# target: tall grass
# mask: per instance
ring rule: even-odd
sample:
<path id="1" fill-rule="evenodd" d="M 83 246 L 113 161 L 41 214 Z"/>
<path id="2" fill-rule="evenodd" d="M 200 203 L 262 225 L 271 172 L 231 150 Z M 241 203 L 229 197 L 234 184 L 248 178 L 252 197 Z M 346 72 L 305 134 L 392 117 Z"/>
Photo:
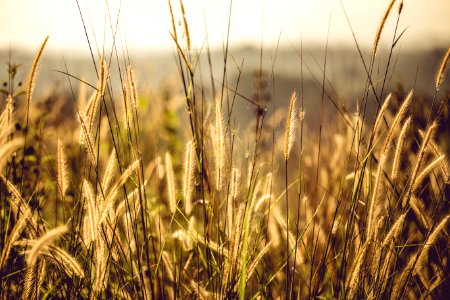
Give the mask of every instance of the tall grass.
<path id="1" fill-rule="evenodd" d="M 354 118 L 336 118 L 342 133 L 320 132 L 322 143 L 318 148 L 304 120 L 303 93 L 293 92 L 285 114 L 285 132 L 279 136 L 266 118 L 267 104 L 245 99 L 257 111 L 255 137 L 248 145 L 237 124 L 232 102 L 238 93 L 222 82 L 221 91 L 209 96 L 194 67 L 199 55 L 192 47 L 185 7 L 180 0 L 181 16 L 177 16 L 169 0 L 173 28 L 172 37 L 175 44 L 186 113 L 185 140 L 174 134 L 167 144 L 158 145 L 159 137 L 173 131 L 167 102 L 161 119 L 145 119 L 138 94 L 138 80 L 129 61 L 103 57 L 93 63 L 99 66 L 98 83 L 90 87 L 92 94 L 87 102 L 76 100 L 72 76 L 67 76 L 73 97 L 61 101 L 72 101 L 75 114 L 42 130 L 40 120 L 52 113 L 38 109 L 32 96 L 38 67 L 47 39 L 43 43 L 32 65 L 25 112 L 17 109 L 21 95 L 10 90 L 0 117 L 0 253 L 0 298 L 125 299 L 199 298 L 203 299 L 368 298 L 443 297 L 449 274 L 448 235 L 450 166 L 436 131 L 444 120 L 440 111 L 421 128 L 411 110 L 411 103 L 419 100 L 412 89 L 408 94 L 393 93 L 384 98 L 384 85 L 379 91 L 372 73 L 383 29 L 395 1 L 391 1 L 378 29 L 368 69 L 362 56 L 367 75 L 362 108 Z M 445 104 L 445 76 L 449 54 L 448 50 L 437 70 L 435 98 Z M 112 88 L 112 63 L 117 63 L 121 94 L 114 94 Z M 370 122 L 365 110 L 369 101 L 378 102 L 377 116 Z M 261 144 L 266 134 L 274 138 L 271 148 Z M 225 48 L 223 78 L 226 79 L 228 52 Z M 63 126 L 73 129 L 60 135 Z M 391 53 L 399 40 L 393 38 Z M 402 102 L 398 109 L 394 108 L 393 101 Z M 178 17 L 184 24 L 176 27 Z M 326 90 L 324 73 L 323 95 Z"/>

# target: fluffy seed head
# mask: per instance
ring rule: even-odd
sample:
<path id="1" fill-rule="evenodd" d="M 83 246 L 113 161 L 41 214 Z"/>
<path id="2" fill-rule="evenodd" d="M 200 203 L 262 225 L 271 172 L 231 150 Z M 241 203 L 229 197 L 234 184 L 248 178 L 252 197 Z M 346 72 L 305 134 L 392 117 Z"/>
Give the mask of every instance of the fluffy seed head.
<path id="1" fill-rule="evenodd" d="M 450 58 L 450 47 L 449 47 L 443 59 L 442 59 L 440 67 L 438 73 L 436 77 L 436 89 L 440 89 L 439 88 L 443 81 L 446 73 L 448 62 Z"/>
<path id="2" fill-rule="evenodd" d="M 285 135 L 285 140 L 284 157 L 286 161 L 289 159 L 289 156 L 293 145 L 295 141 L 296 130 L 297 120 L 297 110 L 296 103 L 297 95 L 295 91 L 291 94 L 291 96 L 288 113 L 286 120 Z"/>

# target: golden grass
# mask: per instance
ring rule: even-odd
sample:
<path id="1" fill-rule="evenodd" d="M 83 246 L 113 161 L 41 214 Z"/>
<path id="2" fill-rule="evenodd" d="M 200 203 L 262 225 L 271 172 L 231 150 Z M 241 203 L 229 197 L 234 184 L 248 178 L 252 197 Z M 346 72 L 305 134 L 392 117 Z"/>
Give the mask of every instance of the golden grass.
<path id="1" fill-rule="evenodd" d="M 147 94 L 139 95 L 136 76 L 130 65 L 122 69 L 121 95 L 116 99 L 108 90 L 112 82 L 108 59 L 101 59 L 97 86 L 87 104 L 76 103 L 76 116 L 44 129 L 46 135 L 30 138 L 46 124 L 32 120 L 24 133 L 13 125 L 25 119 L 13 104 L 18 96 L 5 96 L 6 104 L 0 118 L 0 231 L 2 235 L 0 266 L 0 296 L 26 299 L 47 298 L 221 299 L 390 298 L 441 296 L 449 266 L 445 241 L 450 217 L 446 198 L 450 169 L 440 134 L 441 119 L 425 121 L 426 131 L 422 134 L 411 106 L 422 99 L 411 90 L 406 96 L 394 92 L 387 96 L 371 126 L 363 113 L 358 111 L 353 124 L 337 119 L 335 129 L 322 132 L 323 147 L 314 144 L 314 129 L 309 128 L 304 115 L 302 94 L 292 92 L 285 113 L 270 125 L 259 117 L 250 138 L 228 106 L 232 94 L 212 97 L 199 83 L 191 61 L 193 53 L 185 9 L 180 0 L 187 53 L 179 44 L 175 17 L 169 0 L 173 29 L 172 35 L 178 51 L 188 113 L 185 119 L 166 100 L 151 104 L 151 108 L 164 115 L 159 122 L 141 117 Z M 32 100 L 38 66 L 47 38 L 40 49 L 33 65 L 26 99 Z M 379 26 L 372 53 L 375 58 L 383 29 L 395 1 L 391 1 Z M 448 60 L 448 51 L 436 80 L 436 90 L 442 89 Z M 56 134 L 65 125 L 70 125 L 77 134 Z M 182 128 L 179 135 L 170 121 L 179 117 Z M 158 138 L 168 132 L 174 135 L 164 144 Z M 397 98 L 404 99 L 398 110 L 392 109 Z M 26 134 L 32 151 L 23 147 Z M 368 92 L 364 101 L 374 101 Z M 122 107 L 124 114 L 116 114 Z"/>

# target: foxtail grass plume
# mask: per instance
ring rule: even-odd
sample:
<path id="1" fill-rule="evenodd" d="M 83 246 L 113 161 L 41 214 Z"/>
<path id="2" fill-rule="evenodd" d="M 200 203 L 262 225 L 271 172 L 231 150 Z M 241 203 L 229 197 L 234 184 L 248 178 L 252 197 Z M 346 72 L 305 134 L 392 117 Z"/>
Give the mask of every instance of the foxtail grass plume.
<path id="1" fill-rule="evenodd" d="M 77 261 L 68 253 L 62 249 L 53 245 L 49 245 L 42 250 L 42 254 L 52 261 L 54 259 L 55 265 L 62 266 L 64 271 L 71 277 L 76 276 L 80 278 L 84 278 L 85 274 L 83 269 Z"/>
<path id="2" fill-rule="evenodd" d="M 366 231 L 366 236 L 369 241 L 373 236 L 376 231 L 375 221 L 377 220 L 377 216 L 378 214 L 377 209 L 379 205 L 380 199 L 382 195 L 382 187 L 383 185 L 381 181 L 383 174 L 387 158 L 387 154 L 382 154 L 382 155 L 378 163 L 378 167 L 374 184 L 372 197 L 370 202 L 369 209 L 367 214 Z"/>
<path id="3" fill-rule="evenodd" d="M 107 62 L 102 58 L 100 65 L 100 75 L 96 90 L 90 99 L 87 105 L 86 110 L 86 123 L 89 133 L 94 129 L 94 124 L 97 112 L 101 99 L 104 95 L 107 83 L 108 75 Z"/>
<path id="4" fill-rule="evenodd" d="M 398 218 L 384 238 L 382 244 L 383 247 L 387 247 L 391 242 L 397 238 L 397 237 L 401 232 L 406 216 L 407 213 L 405 212 L 399 217 Z"/>
<path id="5" fill-rule="evenodd" d="M 409 117 L 404 123 L 398 137 L 397 144 L 394 156 L 391 173 L 391 180 L 394 181 L 397 179 L 400 168 L 401 156 L 403 148 L 406 138 L 407 132 L 410 127 L 411 122 L 411 118 Z"/>
<path id="6" fill-rule="evenodd" d="M 66 157 L 64 151 L 64 147 L 61 140 L 59 139 L 58 138 L 57 147 L 57 168 L 58 172 L 57 176 L 57 180 L 60 196 L 63 199 L 65 196 L 68 186 L 69 182 L 69 178 L 67 162 Z"/>
<path id="7" fill-rule="evenodd" d="M 387 137 L 385 139 L 381 153 L 387 155 L 393 142 L 394 135 L 397 131 L 396 130 L 397 125 L 402 121 L 407 113 L 413 98 L 414 92 L 412 89 L 408 94 L 407 96 L 400 107 L 394 119 L 390 125 L 389 124 L 389 129 Z"/>
<path id="8" fill-rule="evenodd" d="M 23 138 L 15 138 L 8 142 L 7 142 L 0 147 L 0 172 L 1 172 L 7 163 L 8 159 L 12 153 L 13 153 L 22 146 L 24 142 Z"/>
<path id="9" fill-rule="evenodd" d="M 231 172 L 230 187 L 230 193 L 232 198 L 235 199 L 238 197 L 241 183 L 241 173 L 239 169 L 237 168 L 233 168 Z"/>
<path id="10" fill-rule="evenodd" d="M 441 155 L 441 156 L 435 159 L 435 160 L 428 164 L 416 178 L 412 186 L 412 191 L 413 193 L 417 191 L 420 186 L 421 183 L 425 178 L 436 166 L 441 164 L 444 160 L 445 161 L 446 156 L 445 155 Z"/>
<path id="11" fill-rule="evenodd" d="M 3 246 L 3 248 L 1 252 L 0 265 L 0 270 L 2 270 L 9 256 L 10 251 L 12 246 L 20 236 L 20 235 L 25 228 L 27 224 L 27 219 L 31 218 L 31 216 L 29 216 L 29 211 L 24 212 L 17 221 L 12 230 L 6 242 Z"/>
<path id="12" fill-rule="evenodd" d="M 104 192 L 108 191 L 111 186 L 113 178 L 116 173 L 118 169 L 117 155 L 115 149 L 113 149 L 111 153 L 103 176 L 102 185 Z"/>
<path id="13" fill-rule="evenodd" d="M 377 53 L 378 47 L 382 32 L 388 17 L 389 17 L 389 15 L 395 2 L 395 0 L 391 0 L 388 7 L 387 8 L 379 26 L 376 34 L 374 43 L 371 58 L 372 56 L 372 61 L 374 60 Z"/>
<path id="14" fill-rule="evenodd" d="M 405 207 L 409 198 L 410 198 L 412 192 L 415 185 L 415 184 L 419 170 L 425 154 L 425 151 L 437 128 L 437 123 L 435 122 L 431 124 L 425 135 L 418 153 L 417 156 L 416 162 L 412 170 L 409 182 L 409 185 L 405 194 L 402 201 L 402 206 Z"/>
<path id="15" fill-rule="evenodd" d="M 222 103 L 218 97 L 215 104 L 215 162 L 216 184 L 216 188 L 219 192 L 222 189 L 223 185 L 226 160 L 226 146 L 225 127 L 225 123 L 223 115 Z"/>
<path id="16" fill-rule="evenodd" d="M 378 113 L 377 117 L 374 124 L 373 130 L 373 134 L 374 136 L 378 133 L 380 125 L 381 125 L 381 121 L 388 106 L 392 97 L 392 94 L 389 94 L 386 98 Z M 358 142 L 360 141 L 358 140 L 357 140 Z"/>
<path id="17" fill-rule="evenodd" d="M 81 140 L 83 141 L 82 144 L 85 148 L 89 161 L 94 168 L 97 164 L 97 159 L 95 149 L 95 143 L 87 124 L 85 117 L 80 114 L 78 114 L 78 119 L 80 123 L 83 137 Z"/>
<path id="18" fill-rule="evenodd" d="M 348 275 L 345 286 L 348 292 L 347 297 L 347 299 L 354 299 L 355 296 L 360 282 L 360 272 L 363 266 L 364 260 L 365 257 L 367 253 L 367 249 L 370 243 L 370 240 L 367 240 L 363 246 L 358 252 L 354 261 L 354 264 L 351 271 Z"/>
<path id="19" fill-rule="evenodd" d="M 187 143 L 186 147 L 184 165 L 183 193 L 185 204 L 185 211 L 187 215 L 191 215 L 193 205 L 192 200 L 193 192 L 195 188 L 195 182 L 196 160 L 196 156 L 194 144 L 192 140 Z"/>
<path id="20" fill-rule="evenodd" d="M 255 258 L 250 264 L 248 268 L 248 270 L 246 280 L 249 281 L 255 273 L 256 268 L 263 258 L 265 254 L 269 251 L 271 247 L 272 241 L 269 241 L 264 248 L 259 251 Z"/>
<path id="21" fill-rule="evenodd" d="M 446 72 L 449 59 L 450 59 L 450 47 L 449 47 L 443 59 L 442 59 L 440 67 L 436 77 L 436 89 L 438 90 L 440 87 L 445 77 Z"/>
<path id="22" fill-rule="evenodd" d="M 170 212 L 173 214 L 175 213 L 177 208 L 175 180 L 174 175 L 172 161 L 171 155 L 167 152 L 166 151 L 165 157 L 166 179 L 168 198 Z"/>
<path id="23" fill-rule="evenodd" d="M 68 230 L 67 226 L 63 225 L 53 229 L 49 231 L 36 241 L 36 242 L 31 249 L 26 260 L 28 267 L 32 267 L 34 263 L 39 255 L 40 250 L 47 245 L 51 243 L 59 236 L 67 232 Z"/>
<path id="24" fill-rule="evenodd" d="M 176 27 L 175 16 L 173 11 L 173 7 L 171 1 L 172 0 L 168 0 L 168 3 L 171 17 L 172 27 L 173 33 L 172 34 L 175 41 L 179 40 L 178 39 Z"/>
<path id="25" fill-rule="evenodd" d="M 88 244 L 91 242 L 96 240 L 97 231 L 98 223 L 97 225 L 98 217 L 98 209 L 96 204 L 94 191 L 90 183 L 84 178 L 83 185 L 83 195 L 85 199 L 85 207 L 86 213 L 84 217 L 83 228 L 83 238 L 85 243 Z"/>
<path id="26" fill-rule="evenodd" d="M 130 103 L 130 108 L 137 109 L 138 104 L 137 87 L 134 72 L 131 66 L 128 66 L 127 71 L 127 78 L 130 94 L 129 101 L 130 99 L 129 105 Z"/>
<path id="27" fill-rule="evenodd" d="M 189 30 L 188 23 L 186 17 L 184 5 L 182 0 L 180 0 L 180 4 L 183 21 L 184 28 L 186 40 L 187 50 L 191 49 L 191 42 Z"/>
<path id="28" fill-rule="evenodd" d="M 435 244 L 440 233 L 444 231 L 446 225 L 450 219 L 450 214 L 446 216 L 441 220 L 441 221 L 434 229 L 431 233 L 426 241 L 424 246 L 417 260 L 417 262 L 414 269 L 415 273 L 420 272 L 423 267 L 424 267 L 430 248 Z"/>
<path id="29" fill-rule="evenodd" d="M 2 145 L 8 141 L 8 139 L 10 139 L 13 132 L 15 120 L 14 122 L 14 108 L 13 99 L 11 95 L 8 95 L 7 99 L 6 100 L 6 105 L 4 110 L 0 116 L 0 145 Z"/>
<path id="30" fill-rule="evenodd" d="M 288 113 L 286 120 L 285 131 L 284 157 L 286 162 L 289 158 L 289 156 L 293 145 L 295 141 L 296 134 L 297 120 L 298 122 L 297 115 L 297 111 L 296 102 L 297 96 L 296 91 L 293 91 L 291 95 L 291 96 Z"/>
<path id="31" fill-rule="evenodd" d="M 441 162 L 440 167 L 444 175 L 445 180 L 446 182 L 450 182 L 450 165 L 449 160 L 445 159 Z M 436 157 L 439 157 L 443 155 L 443 151 L 439 145 L 435 143 L 432 139 L 429 142 L 431 149 Z M 420 134 L 423 140 L 425 133 L 421 131 L 419 131 Z"/>
<path id="32" fill-rule="evenodd" d="M 41 45 L 38 52 L 35 57 L 31 70 L 28 81 L 27 100 L 28 106 L 31 101 L 33 94 L 36 82 L 37 72 L 38 74 L 39 65 L 42 55 L 44 49 L 48 40 L 49 36 L 47 36 Z"/>
<path id="33" fill-rule="evenodd" d="M 0 178 L 6 186 L 8 191 L 11 193 L 12 197 L 7 197 L 14 216 L 20 216 L 21 214 L 25 214 L 30 228 L 27 232 L 28 236 L 34 239 L 36 239 L 38 235 L 39 231 L 36 220 L 33 217 L 31 208 L 28 204 L 23 198 L 20 192 L 14 184 L 10 182 L 7 178 L 0 174 Z"/>
<path id="34" fill-rule="evenodd" d="M 409 205 L 412 210 L 416 216 L 416 217 L 419 222 L 425 229 L 429 230 L 431 222 L 428 219 L 424 213 L 424 209 L 421 204 L 418 198 L 417 198 L 413 195 L 410 200 Z"/>
<path id="35" fill-rule="evenodd" d="M 122 174 L 112 186 L 107 192 L 106 190 L 106 196 L 104 201 L 99 208 L 99 216 L 98 224 L 100 225 L 106 218 L 112 210 L 114 204 L 117 196 L 120 189 L 132 175 L 132 174 L 136 172 L 140 166 L 140 160 L 138 159 L 131 164 Z"/>

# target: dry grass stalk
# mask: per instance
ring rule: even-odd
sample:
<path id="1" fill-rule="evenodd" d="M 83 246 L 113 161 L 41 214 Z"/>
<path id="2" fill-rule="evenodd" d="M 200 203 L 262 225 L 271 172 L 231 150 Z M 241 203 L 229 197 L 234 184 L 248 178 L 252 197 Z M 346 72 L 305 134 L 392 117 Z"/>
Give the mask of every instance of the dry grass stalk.
<path id="1" fill-rule="evenodd" d="M 354 151 L 355 155 L 358 155 L 359 154 L 359 150 L 361 138 L 362 122 L 359 110 L 359 108 L 358 107 L 357 113 L 354 114 L 354 132 L 355 136 L 354 143 Z"/>
<path id="2" fill-rule="evenodd" d="M 398 14 L 399 16 L 402 12 L 403 8 L 404 5 L 403 0 L 402 0 L 399 5 L 398 8 Z"/>
<path id="3" fill-rule="evenodd" d="M 284 158 L 286 162 L 289 158 L 290 153 L 296 137 L 297 117 L 297 111 L 296 102 L 297 96 L 296 91 L 292 91 L 288 112 L 286 119 L 285 132 L 284 154 Z"/>

